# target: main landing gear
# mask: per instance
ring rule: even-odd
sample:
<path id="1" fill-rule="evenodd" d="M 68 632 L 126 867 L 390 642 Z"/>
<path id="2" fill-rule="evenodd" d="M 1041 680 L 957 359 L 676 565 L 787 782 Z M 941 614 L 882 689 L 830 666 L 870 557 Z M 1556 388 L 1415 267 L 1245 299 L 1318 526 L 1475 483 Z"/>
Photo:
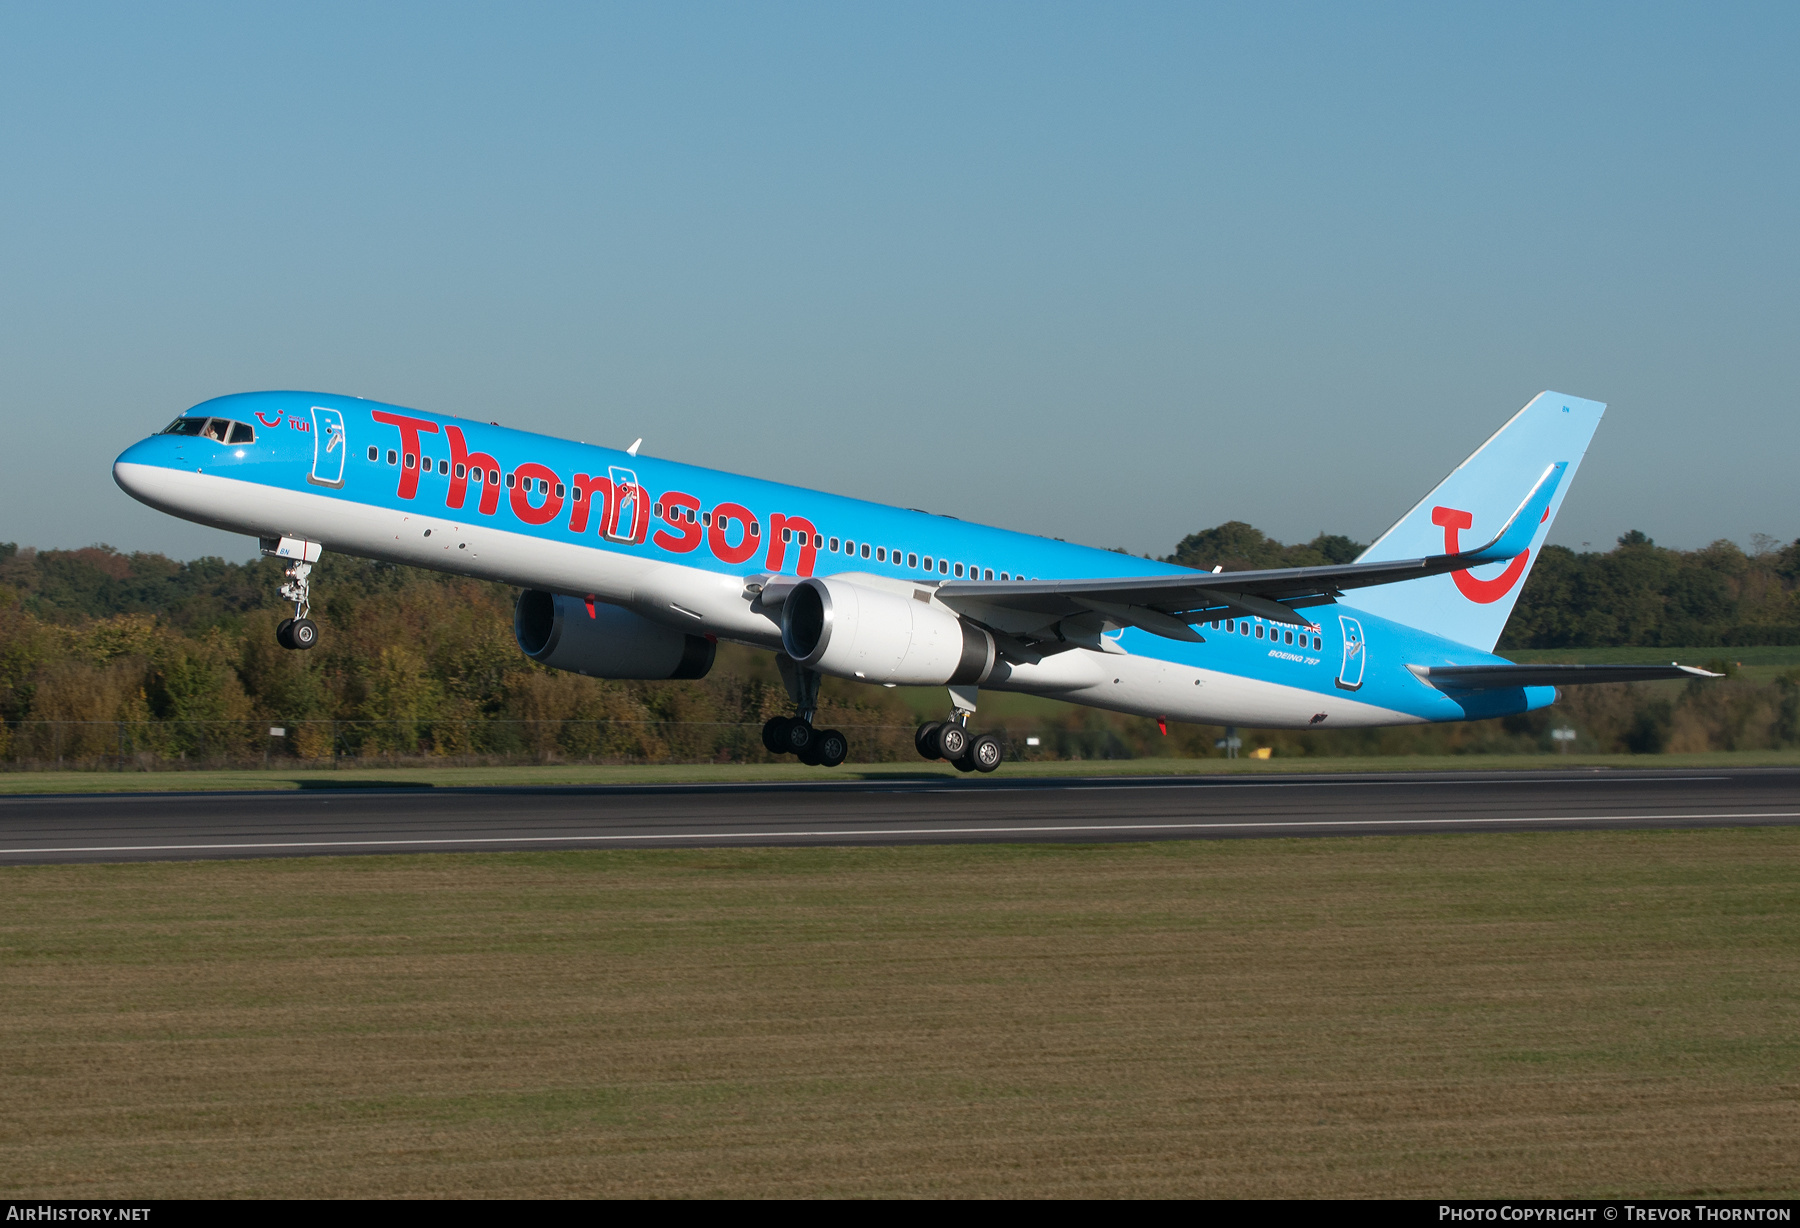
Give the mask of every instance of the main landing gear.
<path id="1" fill-rule="evenodd" d="M 967 719 L 975 710 L 976 687 L 950 687 L 953 711 L 949 720 L 928 722 L 919 726 L 915 733 L 915 746 L 921 756 L 928 760 L 947 760 L 960 771 L 990 773 L 998 769 L 1004 758 L 1004 747 L 999 737 L 992 733 L 972 734 L 967 727 Z"/>
<path id="2" fill-rule="evenodd" d="M 836 767 L 843 763 L 848 753 L 847 737 L 836 729 L 819 730 L 814 728 L 821 674 L 805 668 L 783 655 L 777 657 L 778 668 L 798 709 L 798 715 L 791 717 L 778 716 L 765 723 L 762 733 L 764 746 L 771 754 L 794 754 L 804 763 L 815 766 Z"/>
<path id="3" fill-rule="evenodd" d="M 319 558 L 319 547 L 312 543 L 283 538 L 273 544 L 265 539 L 263 546 L 266 554 L 289 559 L 284 575 L 286 581 L 278 591 L 283 598 L 293 603 L 294 615 L 279 622 L 276 629 L 276 641 L 284 648 L 291 650 L 310 650 L 318 643 L 319 628 L 308 616 L 310 609 L 310 575 L 313 562 Z"/>

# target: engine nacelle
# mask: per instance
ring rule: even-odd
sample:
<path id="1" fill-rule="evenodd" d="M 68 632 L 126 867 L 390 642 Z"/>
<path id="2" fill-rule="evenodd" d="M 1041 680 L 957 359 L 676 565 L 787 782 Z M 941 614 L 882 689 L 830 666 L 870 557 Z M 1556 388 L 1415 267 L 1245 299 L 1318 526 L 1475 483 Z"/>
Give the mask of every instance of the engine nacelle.
<path id="1" fill-rule="evenodd" d="M 785 650 L 797 663 L 830 675 L 874 682 L 913 685 L 973 685 L 987 680 L 996 659 L 992 635 L 939 606 L 910 597 L 836 578 L 813 577 L 800 582 L 787 595 L 782 610 L 782 637 Z"/>
<path id="2" fill-rule="evenodd" d="M 717 652 L 714 641 L 664 626 L 618 606 L 595 601 L 591 617 L 587 603 L 577 598 L 536 590 L 523 591 L 515 609 L 515 635 L 523 653 L 549 667 L 595 677 L 615 679 L 699 679 L 708 674 Z"/>

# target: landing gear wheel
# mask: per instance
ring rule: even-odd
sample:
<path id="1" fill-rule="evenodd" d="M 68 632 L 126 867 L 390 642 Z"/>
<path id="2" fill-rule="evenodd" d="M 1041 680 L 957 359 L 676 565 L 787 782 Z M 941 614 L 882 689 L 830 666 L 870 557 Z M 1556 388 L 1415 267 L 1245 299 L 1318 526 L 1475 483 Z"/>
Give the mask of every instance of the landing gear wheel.
<path id="1" fill-rule="evenodd" d="M 284 618 L 277 624 L 275 635 L 278 644 L 285 649 L 293 650 L 295 645 L 290 636 L 291 629 L 295 620 L 291 618 Z"/>
<path id="2" fill-rule="evenodd" d="M 1004 749 L 999 738 L 991 733 L 985 733 L 975 737 L 966 756 L 975 769 L 983 773 L 991 773 L 999 768 L 1004 756 Z"/>
<path id="3" fill-rule="evenodd" d="M 960 772 L 969 773 L 976 771 L 977 766 L 970 753 L 966 750 L 964 755 L 952 761 L 952 765 Z"/>
<path id="4" fill-rule="evenodd" d="M 945 722 L 936 730 L 934 739 L 937 756 L 953 763 L 964 756 L 971 740 L 967 730 L 962 725 L 952 722 Z"/>
<path id="5" fill-rule="evenodd" d="M 288 636 L 294 649 L 309 650 L 318 642 L 319 632 L 312 620 L 305 618 L 295 620 L 288 629 Z"/>
<path id="6" fill-rule="evenodd" d="M 762 738 L 765 749 L 772 754 L 792 753 L 786 743 L 787 726 L 793 718 L 778 716 L 767 721 L 762 728 Z"/>
<path id="7" fill-rule="evenodd" d="M 915 746 L 918 752 L 924 759 L 934 760 L 940 757 L 936 745 L 936 735 L 943 722 L 933 721 L 919 725 L 915 733 Z"/>
<path id="8" fill-rule="evenodd" d="M 817 732 L 809 722 L 798 718 L 790 718 L 782 735 L 782 752 L 797 754 L 805 763 L 807 754 L 817 739 Z"/>
<path id="9" fill-rule="evenodd" d="M 842 732 L 834 729 L 829 729 L 815 736 L 813 748 L 814 761 L 818 766 L 837 767 L 843 763 L 848 753 L 848 740 Z"/>

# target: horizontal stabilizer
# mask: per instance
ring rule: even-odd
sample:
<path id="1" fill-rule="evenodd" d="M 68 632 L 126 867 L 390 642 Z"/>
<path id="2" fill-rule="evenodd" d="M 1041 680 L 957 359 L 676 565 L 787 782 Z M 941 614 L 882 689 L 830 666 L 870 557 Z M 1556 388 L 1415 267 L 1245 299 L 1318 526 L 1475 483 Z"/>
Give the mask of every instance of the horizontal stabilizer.
<path id="1" fill-rule="evenodd" d="M 1714 678 L 1724 676 L 1701 669 L 1672 663 L 1667 665 L 1609 664 L 1592 665 L 1574 664 L 1514 664 L 1463 666 L 1408 666 L 1412 673 L 1438 689 L 1476 689 L 1582 685 L 1586 684 Z"/>

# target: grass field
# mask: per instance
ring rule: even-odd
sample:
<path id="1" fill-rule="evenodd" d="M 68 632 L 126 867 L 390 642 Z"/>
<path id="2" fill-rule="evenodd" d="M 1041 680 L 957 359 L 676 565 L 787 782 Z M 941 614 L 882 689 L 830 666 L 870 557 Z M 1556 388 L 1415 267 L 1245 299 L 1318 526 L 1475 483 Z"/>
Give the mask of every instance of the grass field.
<path id="1" fill-rule="evenodd" d="M 555 786 L 907 779 L 963 776 L 948 764 L 920 760 L 914 763 L 846 764 L 836 769 L 812 768 L 797 763 L 617 765 L 569 764 L 480 767 L 399 767 L 235 769 L 178 771 L 28 772 L 0 773 L 0 795 L 102 792 L 213 791 L 275 791 L 383 787 L 408 788 L 500 786 Z M 1003 777 L 1055 777 L 1113 775 L 1312 774 L 1367 772 L 1562 770 L 1722 767 L 1800 766 L 1800 749 L 1651 755 L 1431 755 L 1279 758 L 1254 760 L 1152 758 L 1008 763 L 1000 770 Z"/>
<path id="2" fill-rule="evenodd" d="M 752 1195 L 1794 1195 L 1800 1126 L 1800 830 L 1765 829 L 1064 846 L 576 853 L 12 868 L 1 870 L 0 1189 L 20 1197 Z"/>

